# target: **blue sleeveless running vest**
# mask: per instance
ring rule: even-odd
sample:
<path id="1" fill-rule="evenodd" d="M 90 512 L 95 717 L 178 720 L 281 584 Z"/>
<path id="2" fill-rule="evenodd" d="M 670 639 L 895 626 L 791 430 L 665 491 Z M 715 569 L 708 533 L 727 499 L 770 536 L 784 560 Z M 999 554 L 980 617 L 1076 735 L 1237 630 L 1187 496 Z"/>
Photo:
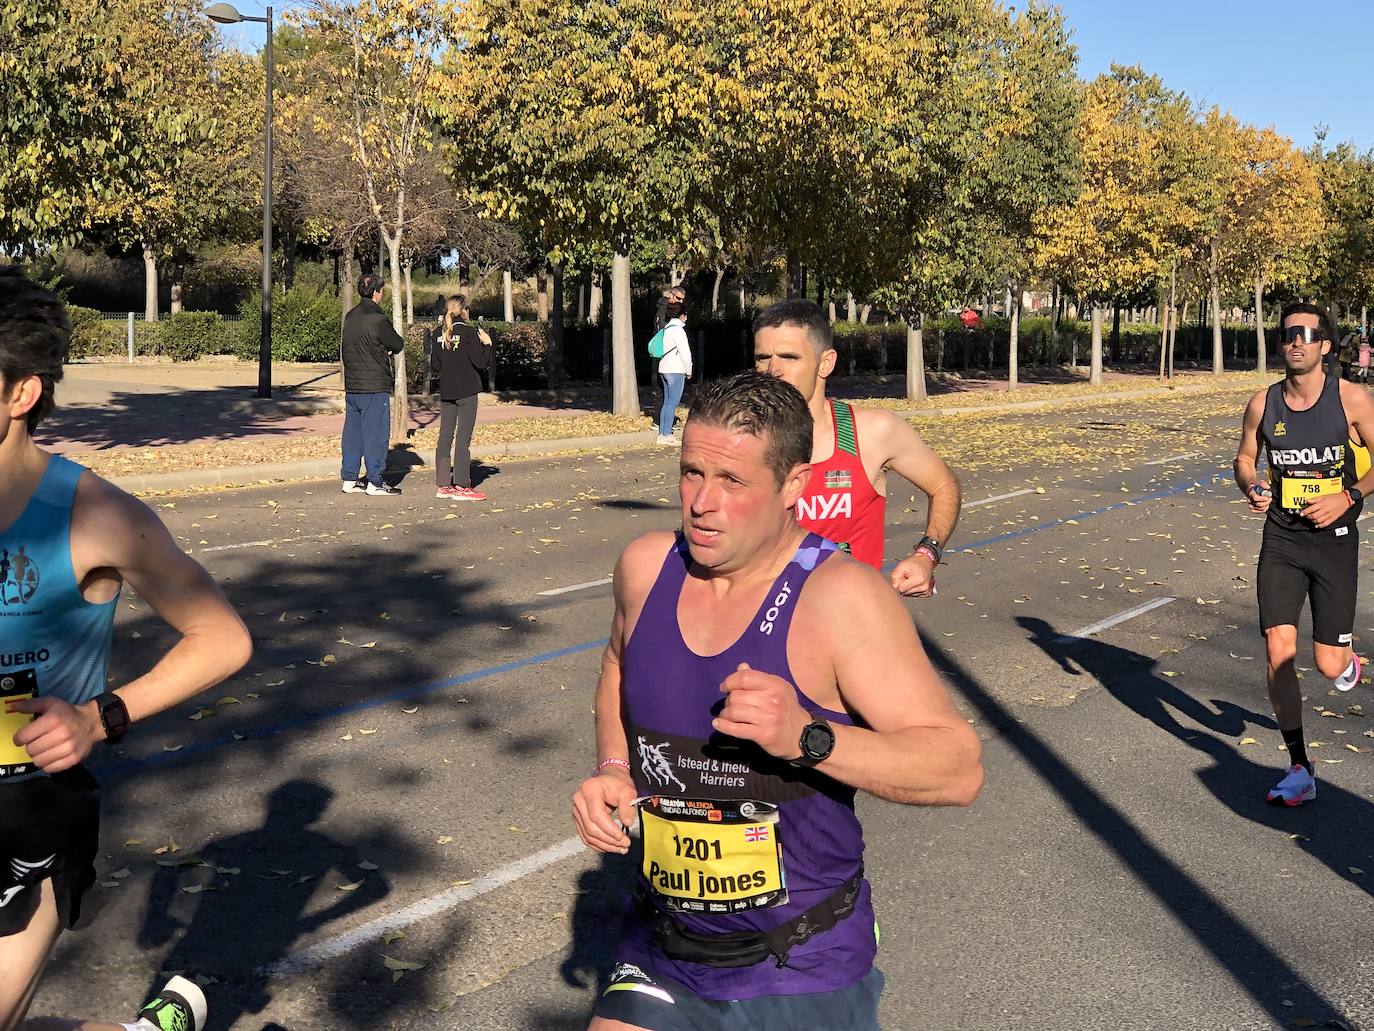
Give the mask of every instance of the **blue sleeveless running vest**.
<path id="1" fill-rule="evenodd" d="M 738 641 L 715 656 L 699 656 L 687 647 L 679 627 L 676 607 L 691 564 L 687 545 L 680 535 L 647 599 L 623 655 L 622 703 L 633 779 L 642 797 L 640 885 L 659 907 L 692 932 L 703 934 L 769 930 L 797 917 L 831 895 L 861 870 L 864 846 L 861 826 L 854 812 L 855 790 L 814 771 L 801 771 L 748 743 L 716 733 L 710 723 L 723 704 L 720 685 L 742 662 L 796 684 L 787 659 L 788 633 L 798 597 L 812 573 L 838 546 L 809 532 Z M 793 948 L 784 967 L 771 960 L 732 969 L 672 960 L 652 943 L 647 927 L 633 905 L 628 910 L 618 959 L 677 981 L 703 997 L 722 1000 L 833 991 L 858 983 L 871 969 L 877 948 L 868 882 L 862 882 L 854 911 L 831 928 Z M 848 714 L 823 709 L 797 689 L 799 704 L 833 724 L 854 725 Z"/>
<path id="2" fill-rule="evenodd" d="M 0 710 L 5 697 L 37 695 L 55 697 L 76 705 L 90 701 L 105 690 L 117 596 L 105 604 L 94 604 L 83 598 L 72 566 L 70 540 L 72 505 L 83 467 L 53 454 L 31 499 L 14 524 L 0 533 Z M 23 715 L 7 716 L 0 711 L 0 783 L 43 776 L 12 743 L 13 734 L 31 718 Z"/>

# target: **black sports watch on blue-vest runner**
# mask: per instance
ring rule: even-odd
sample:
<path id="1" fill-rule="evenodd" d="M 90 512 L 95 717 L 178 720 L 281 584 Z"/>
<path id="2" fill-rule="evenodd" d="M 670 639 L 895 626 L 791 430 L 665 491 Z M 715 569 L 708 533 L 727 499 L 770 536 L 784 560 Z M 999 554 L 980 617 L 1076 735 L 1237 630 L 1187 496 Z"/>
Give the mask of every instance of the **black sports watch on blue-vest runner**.
<path id="1" fill-rule="evenodd" d="M 112 745 L 119 742 L 127 732 L 131 723 L 127 708 L 122 698 L 113 692 L 104 692 L 95 699 L 100 720 L 106 734 L 106 742 Z"/>
<path id="2" fill-rule="evenodd" d="M 832 753 L 835 743 L 835 734 L 828 722 L 818 716 L 802 730 L 799 743 L 801 755 L 788 761 L 793 765 L 803 768 L 811 768 L 828 758 Z"/>

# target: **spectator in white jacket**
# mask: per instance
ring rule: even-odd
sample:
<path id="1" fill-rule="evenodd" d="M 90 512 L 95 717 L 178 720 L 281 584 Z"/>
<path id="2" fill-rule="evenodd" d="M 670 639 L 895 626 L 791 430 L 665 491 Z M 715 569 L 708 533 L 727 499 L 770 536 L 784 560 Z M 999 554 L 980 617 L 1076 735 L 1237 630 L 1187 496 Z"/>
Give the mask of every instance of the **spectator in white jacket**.
<path id="1" fill-rule="evenodd" d="M 662 445 L 673 445 L 679 443 L 673 435 L 675 411 L 683 393 L 685 382 L 692 374 L 692 357 L 685 325 L 687 317 L 685 302 L 673 300 L 667 306 L 665 311 L 668 321 L 664 330 L 664 353 L 658 364 L 658 370 L 663 389 L 663 401 L 659 416 L 659 435 L 656 441 Z"/>

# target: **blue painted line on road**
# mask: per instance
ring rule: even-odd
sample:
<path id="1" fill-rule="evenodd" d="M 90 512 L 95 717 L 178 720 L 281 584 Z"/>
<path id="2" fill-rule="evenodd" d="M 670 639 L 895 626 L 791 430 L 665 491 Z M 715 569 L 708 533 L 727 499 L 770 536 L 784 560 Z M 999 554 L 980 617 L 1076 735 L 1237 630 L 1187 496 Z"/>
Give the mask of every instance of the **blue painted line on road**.
<path id="1" fill-rule="evenodd" d="M 142 758 L 124 760 L 101 768 L 103 780 L 116 780 L 138 770 L 151 769 L 174 764 L 244 740 L 263 740 L 284 732 L 307 727 L 325 720 L 371 709 L 394 702 L 408 700 L 603 647 L 607 643 L 605 638 L 571 645 L 499 665 L 326 709 L 244 731 L 241 738 L 221 737 Z M 951 549 L 950 554 L 970 552 L 1066 525 L 1070 520 L 1081 521 L 1125 508 L 1173 496 L 1226 479 L 1224 475 L 1215 473 L 1208 479 L 1191 478 L 1164 489 L 1058 519 L 1050 520 Z M 888 572 L 898 563 L 894 560 L 882 568 Z"/>
<path id="2" fill-rule="evenodd" d="M 246 730 L 241 738 L 223 737 L 205 741 L 138 759 L 131 759 L 110 765 L 102 770 L 102 779 L 114 779 L 135 769 L 155 768 L 175 763 L 244 740 L 266 739 L 283 732 L 308 726 L 325 720 L 371 709 L 394 702 L 411 700 L 494 676 L 553 661 L 589 650 L 604 647 L 606 638 L 572 645 L 442 680 L 427 683 L 266 725 Z"/>

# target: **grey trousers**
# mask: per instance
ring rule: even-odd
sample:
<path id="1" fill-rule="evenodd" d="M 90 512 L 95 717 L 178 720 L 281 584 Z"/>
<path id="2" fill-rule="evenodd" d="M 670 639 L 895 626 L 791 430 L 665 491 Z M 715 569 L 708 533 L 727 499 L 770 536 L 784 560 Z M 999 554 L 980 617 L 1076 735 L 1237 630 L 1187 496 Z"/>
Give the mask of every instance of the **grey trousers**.
<path id="1" fill-rule="evenodd" d="M 471 487 L 471 442 L 478 410 L 478 397 L 474 395 L 457 401 L 441 400 L 441 416 L 436 456 L 436 482 L 439 487 L 454 486 Z"/>

